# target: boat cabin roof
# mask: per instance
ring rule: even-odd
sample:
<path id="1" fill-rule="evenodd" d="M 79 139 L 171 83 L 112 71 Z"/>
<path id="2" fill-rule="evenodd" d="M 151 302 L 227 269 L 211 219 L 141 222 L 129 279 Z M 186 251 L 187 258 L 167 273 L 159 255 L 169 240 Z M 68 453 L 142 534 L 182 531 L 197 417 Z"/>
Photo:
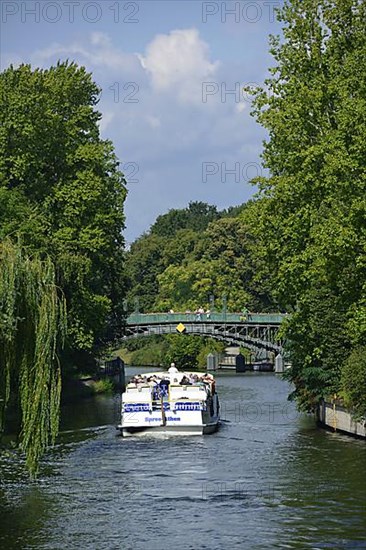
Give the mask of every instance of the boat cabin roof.
<path id="1" fill-rule="evenodd" d="M 201 386 L 202 384 L 206 384 L 210 385 L 215 382 L 213 375 L 204 372 L 194 371 L 178 371 L 176 368 L 173 372 L 170 368 L 170 371 L 164 371 L 150 372 L 133 376 L 127 385 L 127 389 L 134 388 L 138 385 L 141 387 L 150 387 L 160 383 L 163 380 L 167 380 L 172 387 L 185 385 L 190 386 Z"/>

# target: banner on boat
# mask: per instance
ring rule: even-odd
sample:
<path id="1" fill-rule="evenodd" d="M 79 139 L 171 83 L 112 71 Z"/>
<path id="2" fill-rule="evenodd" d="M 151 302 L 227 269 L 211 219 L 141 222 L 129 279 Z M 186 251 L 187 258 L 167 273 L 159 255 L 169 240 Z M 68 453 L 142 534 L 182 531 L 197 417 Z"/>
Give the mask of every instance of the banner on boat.
<path id="1" fill-rule="evenodd" d="M 174 408 L 175 410 L 184 411 L 199 411 L 203 408 L 201 403 L 197 402 L 187 402 L 189 403 L 181 402 L 176 402 Z"/>
<path id="2" fill-rule="evenodd" d="M 124 412 L 128 413 L 135 412 L 146 412 L 150 410 L 151 406 L 150 404 L 146 403 L 140 403 L 136 404 L 130 403 L 124 403 L 123 408 Z"/>

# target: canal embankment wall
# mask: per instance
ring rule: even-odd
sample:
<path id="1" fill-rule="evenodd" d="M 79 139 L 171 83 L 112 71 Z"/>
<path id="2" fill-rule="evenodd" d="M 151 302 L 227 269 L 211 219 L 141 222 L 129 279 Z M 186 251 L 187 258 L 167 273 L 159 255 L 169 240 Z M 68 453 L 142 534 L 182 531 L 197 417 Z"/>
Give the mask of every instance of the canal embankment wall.
<path id="1" fill-rule="evenodd" d="M 349 411 L 341 405 L 335 402 L 331 402 L 323 400 L 319 403 L 317 413 L 317 419 L 319 424 L 330 429 L 351 435 L 357 437 L 366 439 L 366 421 L 355 421 Z"/>

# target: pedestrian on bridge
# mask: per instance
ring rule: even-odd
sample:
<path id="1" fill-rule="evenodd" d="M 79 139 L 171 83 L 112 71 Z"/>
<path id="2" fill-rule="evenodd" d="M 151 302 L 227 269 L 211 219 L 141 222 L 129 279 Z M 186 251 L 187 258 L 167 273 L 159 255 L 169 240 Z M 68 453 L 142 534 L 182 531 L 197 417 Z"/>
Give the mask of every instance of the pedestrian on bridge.
<path id="1" fill-rule="evenodd" d="M 204 309 L 201 307 L 202 308 L 198 308 L 195 313 L 196 313 L 196 319 L 197 321 L 201 321 L 202 319 L 202 314 L 204 313 Z"/>

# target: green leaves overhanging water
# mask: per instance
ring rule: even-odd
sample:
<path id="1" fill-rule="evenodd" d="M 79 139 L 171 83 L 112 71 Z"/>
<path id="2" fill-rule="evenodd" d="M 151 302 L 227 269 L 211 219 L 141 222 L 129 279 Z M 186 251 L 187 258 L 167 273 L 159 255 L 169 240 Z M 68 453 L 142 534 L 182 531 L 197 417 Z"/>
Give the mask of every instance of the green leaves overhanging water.
<path id="1" fill-rule="evenodd" d="M 31 475 L 36 475 L 38 468 L 39 460 L 49 443 L 54 441 L 58 431 L 61 384 L 60 367 L 57 356 L 57 349 L 63 344 L 66 328 L 66 309 L 64 297 L 55 281 L 55 270 L 53 264 L 49 258 L 42 259 L 37 256 L 28 257 L 20 245 L 7 239 L 0 243 L 0 434 L 4 429 L 5 415 L 11 392 L 16 392 L 21 410 L 21 430 L 19 439 L 20 447 L 26 455 L 26 463 Z"/>

